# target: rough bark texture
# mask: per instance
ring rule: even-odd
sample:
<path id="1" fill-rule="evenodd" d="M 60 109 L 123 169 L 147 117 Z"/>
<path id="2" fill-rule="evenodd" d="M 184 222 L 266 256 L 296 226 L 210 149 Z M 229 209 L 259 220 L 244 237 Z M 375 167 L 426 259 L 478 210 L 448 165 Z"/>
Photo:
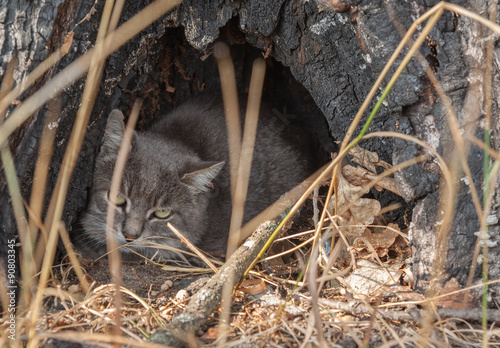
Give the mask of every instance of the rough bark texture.
<path id="1" fill-rule="evenodd" d="M 63 218 L 70 227 L 85 204 L 94 161 L 109 110 L 119 107 L 126 113 L 137 96 L 145 99 L 139 126 L 146 126 L 168 110 L 192 96 L 202 93 L 219 91 L 216 64 L 211 54 L 213 41 L 221 39 L 231 44 L 240 92 L 245 92 L 248 84 L 251 63 L 254 57 L 263 54 L 269 55 L 265 94 L 282 108 L 290 100 L 289 113 L 309 116 L 301 121 L 316 131 L 324 147 L 331 141 L 321 132 L 326 118 L 333 138 L 341 139 L 375 79 L 399 42 L 400 36 L 388 14 L 392 11 L 405 29 L 436 2 L 420 0 L 404 1 L 345 1 L 353 6 L 349 11 L 340 13 L 317 1 L 282 0 L 266 1 L 187 0 L 170 14 L 152 25 L 109 58 L 80 158 L 74 173 Z M 63 3 L 53 0 L 34 5 L 10 1 L 0 8 L 0 48 L 0 76 L 16 49 L 22 61 L 15 76 L 17 84 L 47 55 L 46 46 L 50 49 L 57 47 L 66 33 L 74 29 L 75 35 L 72 50 L 45 78 L 49 78 L 92 46 L 95 39 L 103 3 L 86 0 L 68 0 Z M 484 93 L 477 83 L 484 68 L 484 39 L 486 31 L 468 19 L 445 12 L 420 51 L 435 71 L 459 116 L 459 124 L 465 127 L 482 115 Z M 447 125 L 445 109 L 418 63 L 412 60 L 396 84 L 369 130 L 393 130 L 418 136 L 445 155 L 449 154 L 453 144 Z M 410 234 L 415 250 L 412 264 L 419 288 L 425 288 L 434 257 L 436 232 L 437 189 L 440 185 L 435 163 L 427 163 L 402 171 L 396 178 L 406 201 L 418 205 L 413 214 Z M 457 201 L 457 211 L 449 244 L 447 276 L 457 277 L 463 285 L 471 263 L 478 222 L 467 188 L 464 182 Z M 45 108 L 34 115 L 10 140 L 25 198 L 29 197 L 38 141 L 45 120 Z M 61 114 L 48 188 L 50 193 L 53 188 L 84 85 L 83 78 L 66 89 L 62 95 L 64 108 Z M 379 154 L 383 160 L 399 163 L 420 153 L 422 149 L 410 143 L 389 139 L 365 141 L 362 145 Z M 0 179 L 1 230 L 6 236 L 14 234 L 15 229 L 2 173 Z M 496 44 L 494 78 L 492 147 L 498 151 L 500 135 L 496 100 L 499 92 L 498 64 L 500 51 Z M 482 155 L 474 146 L 469 157 L 476 187 L 480 190 L 482 179 Z M 478 13 L 486 13 L 486 0 L 461 0 L 454 2 Z M 128 19 L 146 5 L 148 0 L 125 3 L 122 21 Z M 398 200 L 394 195 L 374 193 L 384 206 Z M 500 227 L 496 221 L 490 228 L 491 241 L 499 241 Z M 498 218 L 500 211 L 500 195 L 498 191 L 491 215 Z M 500 265 L 490 262 L 491 278 L 500 278 Z M 490 248 L 490 261 L 500 258 L 500 244 Z M 89 19 L 76 26 L 87 14 Z M 471 107 L 476 114 L 471 121 Z M 499 296 L 496 286 L 493 295 Z"/>
<path id="2" fill-rule="evenodd" d="M 48 52 L 45 48 L 53 30 L 61 0 L 33 2 L 2 0 L 0 4 L 0 76 L 3 78 L 7 64 L 17 55 L 19 63 L 13 77 L 18 85 L 27 78 L 29 72 L 35 68 L 48 56 Z M 44 113 L 39 111 L 34 117 L 11 136 L 9 143 L 14 153 L 16 168 L 20 177 L 24 176 L 30 163 L 36 156 L 37 141 L 40 137 L 42 132 Z M 2 236 L 0 240 L 0 254 L 4 255 L 7 247 L 7 241 L 13 239 L 16 234 L 16 230 L 9 195 L 6 186 L 3 165 L 0 177 L 0 232 Z M 67 23 L 60 23 L 61 28 L 67 28 Z M 41 85 L 44 81 L 38 81 L 37 86 Z M 23 97 L 29 96 L 29 90 Z M 37 123 L 35 119 L 41 119 Z"/>

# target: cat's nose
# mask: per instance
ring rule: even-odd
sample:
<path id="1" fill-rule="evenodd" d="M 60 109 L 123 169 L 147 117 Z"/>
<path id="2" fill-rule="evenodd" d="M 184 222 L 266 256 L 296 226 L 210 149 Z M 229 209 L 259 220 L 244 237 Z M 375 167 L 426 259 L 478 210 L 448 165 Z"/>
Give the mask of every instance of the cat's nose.
<path id="1" fill-rule="evenodd" d="M 127 241 L 127 242 L 131 242 L 137 239 L 141 236 L 143 227 L 143 220 L 139 219 L 130 218 L 125 221 L 125 225 L 123 230 L 122 231 L 123 236 L 124 236 Z"/>

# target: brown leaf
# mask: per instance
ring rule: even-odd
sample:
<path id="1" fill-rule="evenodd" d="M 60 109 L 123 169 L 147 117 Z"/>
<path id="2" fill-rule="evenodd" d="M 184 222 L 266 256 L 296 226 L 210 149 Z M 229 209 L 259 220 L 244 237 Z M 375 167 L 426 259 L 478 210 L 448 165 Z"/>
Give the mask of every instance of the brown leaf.
<path id="1" fill-rule="evenodd" d="M 362 167 L 354 167 L 350 165 L 343 166 L 342 172 L 346 179 L 351 183 L 358 186 L 364 186 L 369 184 L 373 180 L 378 176 Z M 386 189 L 399 195 L 401 195 L 394 179 L 392 178 L 386 177 L 379 180 L 375 186 L 375 188 L 379 191 Z"/>
<path id="2" fill-rule="evenodd" d="M 345 3 L 339 0 L 324 0 L 323 3 L 323 4 L 327 5 L 335 11 L 341 13 L 350 10 L 351 6 L 351 5 Z"/>
<path id="3" fill-rule="evenodd" d="M 265 283 L 263 279 L 245 279 L 241 284 L 238 290 L 248 295 L 256 295 L 261 293 L 265 291 L 266 287 Z"/>
<path id="4" fill-rule="evenodd" d="M 202 337 L 206 339 L 216 339 L 218 336 L 218 329 L 215 327 L 211 328 L 210 327 L 207 331 Z"/>
<path id="5" fill-rule="evenodd" d="M 338 178 L 337 201 L 339 213 L 344 219 L 343 226 L 350 226 L 343 230 L 358 235 L 362 235 L 367 225 L 373 223 L 375 216 L 379 213 L 381 206 L 377 200 L 365 198 L 356 198 L 363 194 L 364 187 L 354 185 L 348 182 L 339 171 Z M 335 206 L 335 195 L 333 196 L 329 206 L 330 211 L 333 211 Z"/>
<path id="6" fill-rule="evenodd" d="M 362 236 L 360 236 L 354 240 L 353 245 L 354 250 L 356 250 L 356 258 L 371 259 L 376 255 L 379 258 L 385 258 L 383 262 L 392 262 L 395 260 L 402 260 L 409 256 L 408 242 L 404 234 L 400 232 L 400 230 L 397 224 L 390 223 L 385 227 L 381 226 L 377 227 L 373 226 L 366 229 Z M 378 216 L 374 222 L 375 225 L 380 225 L 380 219 Z M 405 281 L 410 282 L 410 275 L 405 275 Z"/>
<path id="7" fill-rule="evenodd" d="M 463 292 L 458 292 L 437 300 L 436 303 L 439 307 L 443 308 L 454 309 L 460 309 L 473 308 L 472 296 L 469 293 L 461 291 Z M 444 286 L 440 293 L 441 294 L 446 294 L 454 292 L 463 289 L 455 278 L 451 278 Z"/>
<path id="8" fill-rule="evenodd" d="M 71 32 L 67 34 L 64 38 L 63 44 L 61 48 L 61 52 L 64 57 L 69 51 L 73 41 L 74 33 L 72 30 Z"/>
<path id="9" fill-rule="evenodd" d="M 349 151 L 349 155 L 353 156 L 352 161 L 359 164 L 363 166 L 367 169 L 374 174 L 376 174 L 376 166 L 380 166 L 389 169 L 392 167 L 389 163 L 379 160 L 378 154 L 374 152 L 369 151 L 362 148 L 358 144 Z"/>
<path id="10" fill-rule="evenodd" d="M 393 230 L 399 230 L 398 224 L 394 224 L 390 223 L 388 227 L 382 230 L 378 229 L 374 231 L 367 229 L 364 231 L 363 236 L 364 241 L 359 238 L 355 240 L 353 247 L 360 251 L 363 249 L 367 248 L 366 242 L 370 244 L 376 251 L 379 257 L 387 255 L 388 250 L 394 243 L 399 234 Z"/>

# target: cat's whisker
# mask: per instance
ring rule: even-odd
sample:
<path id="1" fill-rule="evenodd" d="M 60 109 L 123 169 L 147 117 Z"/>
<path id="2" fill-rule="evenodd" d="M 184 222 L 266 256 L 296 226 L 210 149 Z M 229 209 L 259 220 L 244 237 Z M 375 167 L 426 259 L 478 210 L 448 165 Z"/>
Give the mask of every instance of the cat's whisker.
<path id="1" fill-rule="evenodd" d="M 149 245 L 145 245 L 144 248 L 154 248 L 162 250 L 172 251 L 172 252 L 185 254 L 191 256 L 195 256 L 197 255 L 189 251 L 166 244 L 153 241 L 142 240 L 139 242 L 141 242 Z M 154 237 L 148 237 L 151 239 L 162 239 L 173 240 L 179 243 L 178 239 L 176 240 L 172 238 L 166 237 L 160 237 L 156 236 Z M 181 243 L 179 245 L 182 247 Z"/>

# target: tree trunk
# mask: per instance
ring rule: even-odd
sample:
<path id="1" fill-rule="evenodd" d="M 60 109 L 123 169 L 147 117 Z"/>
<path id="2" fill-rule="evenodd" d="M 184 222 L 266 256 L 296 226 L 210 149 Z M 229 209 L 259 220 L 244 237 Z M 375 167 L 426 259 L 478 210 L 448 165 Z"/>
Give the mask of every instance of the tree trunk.
<path id="1" fill-rule="evenodd" d="M 137 97 L 145 98 L 139 126 L 144 127 L 190 97 L 203 93 L 219 93 L 218 73 L 212 50 L 214 41 L 219 39 L 230 43 L 238 80 L 239 92 L 244 93 L 248 85 L 251 62 L 257 56 L 266 55 L 268 69 L 264 93 L 277 105 L 288 105 L 290 114 L 309 115 L 301 120 L 316 133 L 325 150 L 336 150 L 324 130 L 327 123 L 334 139 L 342 140 L 349 125 L 375 80 L 401 39 L 397 26 L 406 29 L 435 2 L 422 0 L 398 2 L 351 0 L 344 6 L 336 1 L 264 0 L 253 1 L 187 0 L 168 15 L 157 21 L 116 52 L 108 59 L 81 153 L 72 178 L 63 217 L 66 226 L 71 226 L 85 206 L 95 156 L 98 151 L 107 116 L 113 108 L 119 108 L 126 114 Z M 95 40 L 104 3 L 91 0 L 51 0 L 36 5 L 19 1 L 5 1 L 0 12 L 0 76 L 4 73 L 7 63 L 17 51 L 20 62 L 14 77 L 18 85 L 52 51 L 61 45 L 65 36 L 74 30 L 73 46 L 67 56 L 21 97 L 21 102 L 72 61 L 92 47 Z M 427 38 L 420 51 L 436 74 L 451 102 L 465 131 L 470 124 L 483 117 L 484 91 L 479 83 L 484 75 L 485 28 L 465 17 L 445 12 Z M 413 59 L 398 80 L 371 126 L 370 131 L 390 130 L 418 136 L 449 159 L 454 148 L 443 104 L 417 61 Z M 436 255 L 437 235 L 436 214 L 441 183 L 435 165 L 430 161 L 420 166 L 413 166 L 398 173 L 396 179 L 406 202 L 401 210 L 390 213 L 390 217 L 404 227 L 409 217 L 404 214 L 415 206 L 411 220 L 410 236 L 415 252 L 410 262 L 420 290 L 426 288 Z M 456 203 L 456 211 L 448 247 L 445 281 L 452 277 L 465 284 L 472 260 L 479 224 L 466 181 L 462 180 Z M 14 156 L 24 198 L 29 198 L 38 144 L 46 116 L 46 108 L 42 108 L 10 137 L 9 144 Z M 76 112 L 81 102 L 84 78 L 65 89 L 62 95 L 64 107 L 59 118 L 57 137 L 47 189 L 48 198 L 54 187 Z M 361 143 L 367 148 L 378 153 L 383 161 L 400 163 L 421 153 L 421 147 L 406 141 L 378 138 Z M 1 251 L 5 254 L 7 240 L 16 233 L 4 177 L 2 172 L 0 182 L 1 229 L 6 236 L 0 240 Z M 492 147 L 498 152 L 500 148 L 497 96 L 499 92 L 499 50 L 496 44 L 493 94 Z M 482 152 L 472 145 L 469 162 L 478 193 L 482 190 Z M 500 239 L 500 193 L 498 187 L 491 212 L 490 241 Z M 487 2 L 479 0 L 454 2 L 486 17 Z M 125 2 L 122 23 L 147 5 L 147 1 Z M 394 194 L 373 192 L 384 206 L 399 200 Z M 490 261 L 490 278 L 500 279 L 500 265 Z M 500 258 L 500 244 L 490 247 L 489 260 Z M 500 286 L 489 288 L 496 297 Z M 482 128 L 473 131 L 481 138 Z M 399 24 L 393 22 L 390 17 L 398 19 Z"/>

